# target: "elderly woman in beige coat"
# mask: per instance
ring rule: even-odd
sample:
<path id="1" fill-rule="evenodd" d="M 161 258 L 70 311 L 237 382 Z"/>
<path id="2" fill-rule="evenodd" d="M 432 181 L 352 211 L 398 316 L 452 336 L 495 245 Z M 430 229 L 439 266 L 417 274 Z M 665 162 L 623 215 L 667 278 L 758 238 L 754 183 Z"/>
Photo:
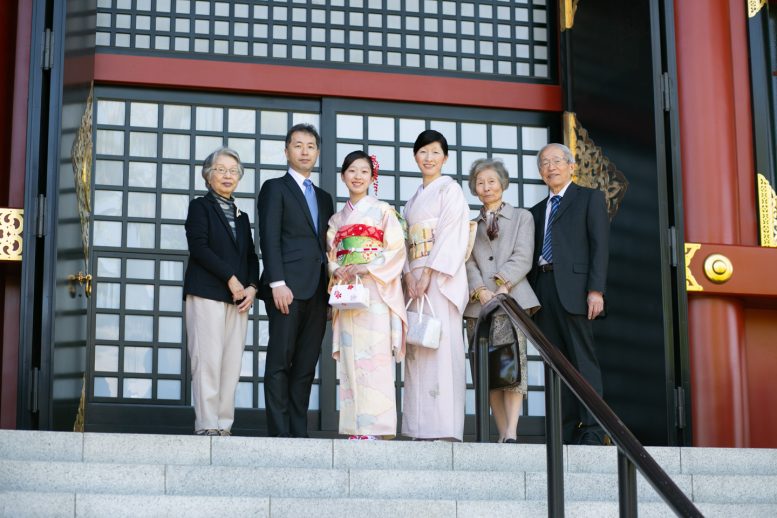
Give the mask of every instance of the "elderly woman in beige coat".
<path id="1" fill-rule="evenodd" d="M 509 176 L 502 162 L 496 159 L 479 159 L 472 164 L 469 177 L 469 189 L 483 204 L 477 221 L 477 231 L 473 250 L 466 264 L 470 301 L 464 312 L 470 336 L 482 305 L 492 299 L 496 294 L 505 293 L 513 297 L 524 310 L 531 314 L 539 310 L 539 302 L 526 277 L 531 268 L 534 243 L 534 225 L 531 213 L 525 209 L 515 208 L 503 201 L 502 197 L 509 184 Z M 517 425 L 524 394 L 527 390 L 526 373 L 526 337 L 518 330 L 511 334 L 506 315 L 494 314 L 492 336 L 499 328 L 518 341 L 521 381 L 519 385 L 489 391 L 489 400 L 499 433 L 499 442 L 517 443 Z"/>

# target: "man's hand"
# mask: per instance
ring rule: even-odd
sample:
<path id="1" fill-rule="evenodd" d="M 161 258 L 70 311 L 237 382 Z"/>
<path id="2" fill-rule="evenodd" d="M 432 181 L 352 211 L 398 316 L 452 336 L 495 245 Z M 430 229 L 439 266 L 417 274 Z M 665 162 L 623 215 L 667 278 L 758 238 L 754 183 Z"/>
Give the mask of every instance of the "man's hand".
<path id="1" fill-rule="evenodd" d="M 283 285 L 272 288 L 273 299 L 275 306 L 282 314 L 287 315 L 289 314 L 289 306 L 293 300 L 293 293 L 287 286 Z"/>
<path id="2" fill-rule="evenodd" d="M 588 313 L 587 315 L 589 320 L 595 319 L 604 309 L 604 304 L 603 293 L 598 291 L 589 291 L 587 297 L 587 301 Z"/>

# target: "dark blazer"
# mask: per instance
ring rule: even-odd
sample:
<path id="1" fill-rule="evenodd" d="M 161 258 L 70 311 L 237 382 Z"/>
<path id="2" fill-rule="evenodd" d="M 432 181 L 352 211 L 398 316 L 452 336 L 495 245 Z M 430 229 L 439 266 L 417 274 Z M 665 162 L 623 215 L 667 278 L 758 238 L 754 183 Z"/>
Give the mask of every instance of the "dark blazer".
<path id="1" fill-rule="evenodd" d="M 263 185 L 258 196 L 259 231 L 260 247 L 262 255 L 263 270 L 260 281 L 259 296 L 267 303 L 272 303 L 272 292 L 269 286 L 271 282 L 283 280 L 297 299 L 303 300 L 310 299 L 314 294 L 322 277 L 322 269 L 326 262 L 326 236 L 328 221 L 334 212 L 332 197 L 326 191 L 314 186 L 318 207 L 318 235 L 316 235 L 311 214 L 301 189 L 292 176 L 288 173 L 280 178 L 267 180 Z"/>
<path id="2" fill-rule="evenodd" d="M 242 212 L 236 219 L 236 239 L 232 234 L 229 224 L 214 195 L 208 192 L 205 196 L 191 200 L 189 207 L 185 227 L 190 256 L 184 280 L 184 296 L 189 294 L 208 299 L 233 303 L 232 295 L 227 285 L 228 280 L 234 275 L 245 286 L 251 284 L 258 285 L 259 277 L 259 264 L 252 237 L 248 215 Z"/>
<path id="3" fill-rule="evenodd" d="M 563 196 L 554 221 L 548 223 L 552 225 L 553 273 L 555 279 L 559 298 L 564 308 L 569 314 L 587 315 L 587 293 L 592 290 L 604 293 L 606 282 L 608 262 L 609 221 L 603 192 L 571 183 Z M 542 248 L 545 231 L 545 212 L 550 196 L 531 208 L 535 224 L 535 239 L 534 256 L 530 281 L 534 286 L 538 272 L 538 261 Z"/>

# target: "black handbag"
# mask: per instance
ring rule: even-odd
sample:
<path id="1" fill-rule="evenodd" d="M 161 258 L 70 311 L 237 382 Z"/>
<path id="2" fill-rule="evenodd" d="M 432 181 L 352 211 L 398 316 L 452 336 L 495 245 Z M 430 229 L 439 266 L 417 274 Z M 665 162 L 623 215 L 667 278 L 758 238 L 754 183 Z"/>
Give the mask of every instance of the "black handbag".
<path id="1" fill-rule="evenodd" d="M 491 323 L 488 359 L 489 385 L 490 390 L 510 388 L 521 384 L 521 374 L 518 345 L 518 340 L 510 320 L 505 314 L 493 315 Z"/>
<path id="2" fill-rule="evenodd" d="M 520 347 L 517 336 L 509 319 L 505 314 L 497 314 L 492 317 L 489 333 L 488 356 L 488 367 L 489 389 L 493 390 L 511 388 L 521 385 Z M 470 345 L 469 353 L 471 370 L 473 379 L 476 379 L 477 365 L 477 324 L 483 320 L 466 319 L 467 329 Z"/>

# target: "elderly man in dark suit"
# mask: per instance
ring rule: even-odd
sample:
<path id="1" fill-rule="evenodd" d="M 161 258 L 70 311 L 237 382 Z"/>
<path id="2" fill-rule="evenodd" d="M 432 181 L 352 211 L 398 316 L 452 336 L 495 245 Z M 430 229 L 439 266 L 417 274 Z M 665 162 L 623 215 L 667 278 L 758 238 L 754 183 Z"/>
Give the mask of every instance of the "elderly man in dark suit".
<path id="1" fill-rule="evenodd" d="M 540 174 L 550 191 L 549 196 L 531 209 L 535 224 L 535 249 L 531 281 L 542 306 L 534 318 L 538 326 L 550 341 L 558 347 L 600 395 L 603 391 L 602 376 L 594 345 L 592 321 L 604 311 L 604 295 L 607 272 L 609 225 L 604 192 L 572 184 L 572 173 L 576 165 L 571 151 L 563 144 L 551 143 L 541 149 L 537 158 Z M 608 441 L 600 427 L 581 403 L 565 388 L 562 399 L 563 429 L 564 441 L 568 443 L 601 444 Z"/>
<path id="2" fill-rule="evenodd" d="M 261 188 L 258 199 L 258 219 L 263 268 L 258 294 L 265 303 L 269 321 L 269 336 L 264 383 L 269 436 L 307 437 L 307 414 L 311 388 L 326 326 L 327 302 L 326 245 L 325 240 L 328 221 L 334 211 L 332 198 L 328 193 L 312 184 L 310 177 L 319 155 L 320 138 L 315 128 L 308 124 L 297 124 L 286 135 L 285 152 L 288 163 L 288 173 L 282 177 L 266 181 Z"/>

